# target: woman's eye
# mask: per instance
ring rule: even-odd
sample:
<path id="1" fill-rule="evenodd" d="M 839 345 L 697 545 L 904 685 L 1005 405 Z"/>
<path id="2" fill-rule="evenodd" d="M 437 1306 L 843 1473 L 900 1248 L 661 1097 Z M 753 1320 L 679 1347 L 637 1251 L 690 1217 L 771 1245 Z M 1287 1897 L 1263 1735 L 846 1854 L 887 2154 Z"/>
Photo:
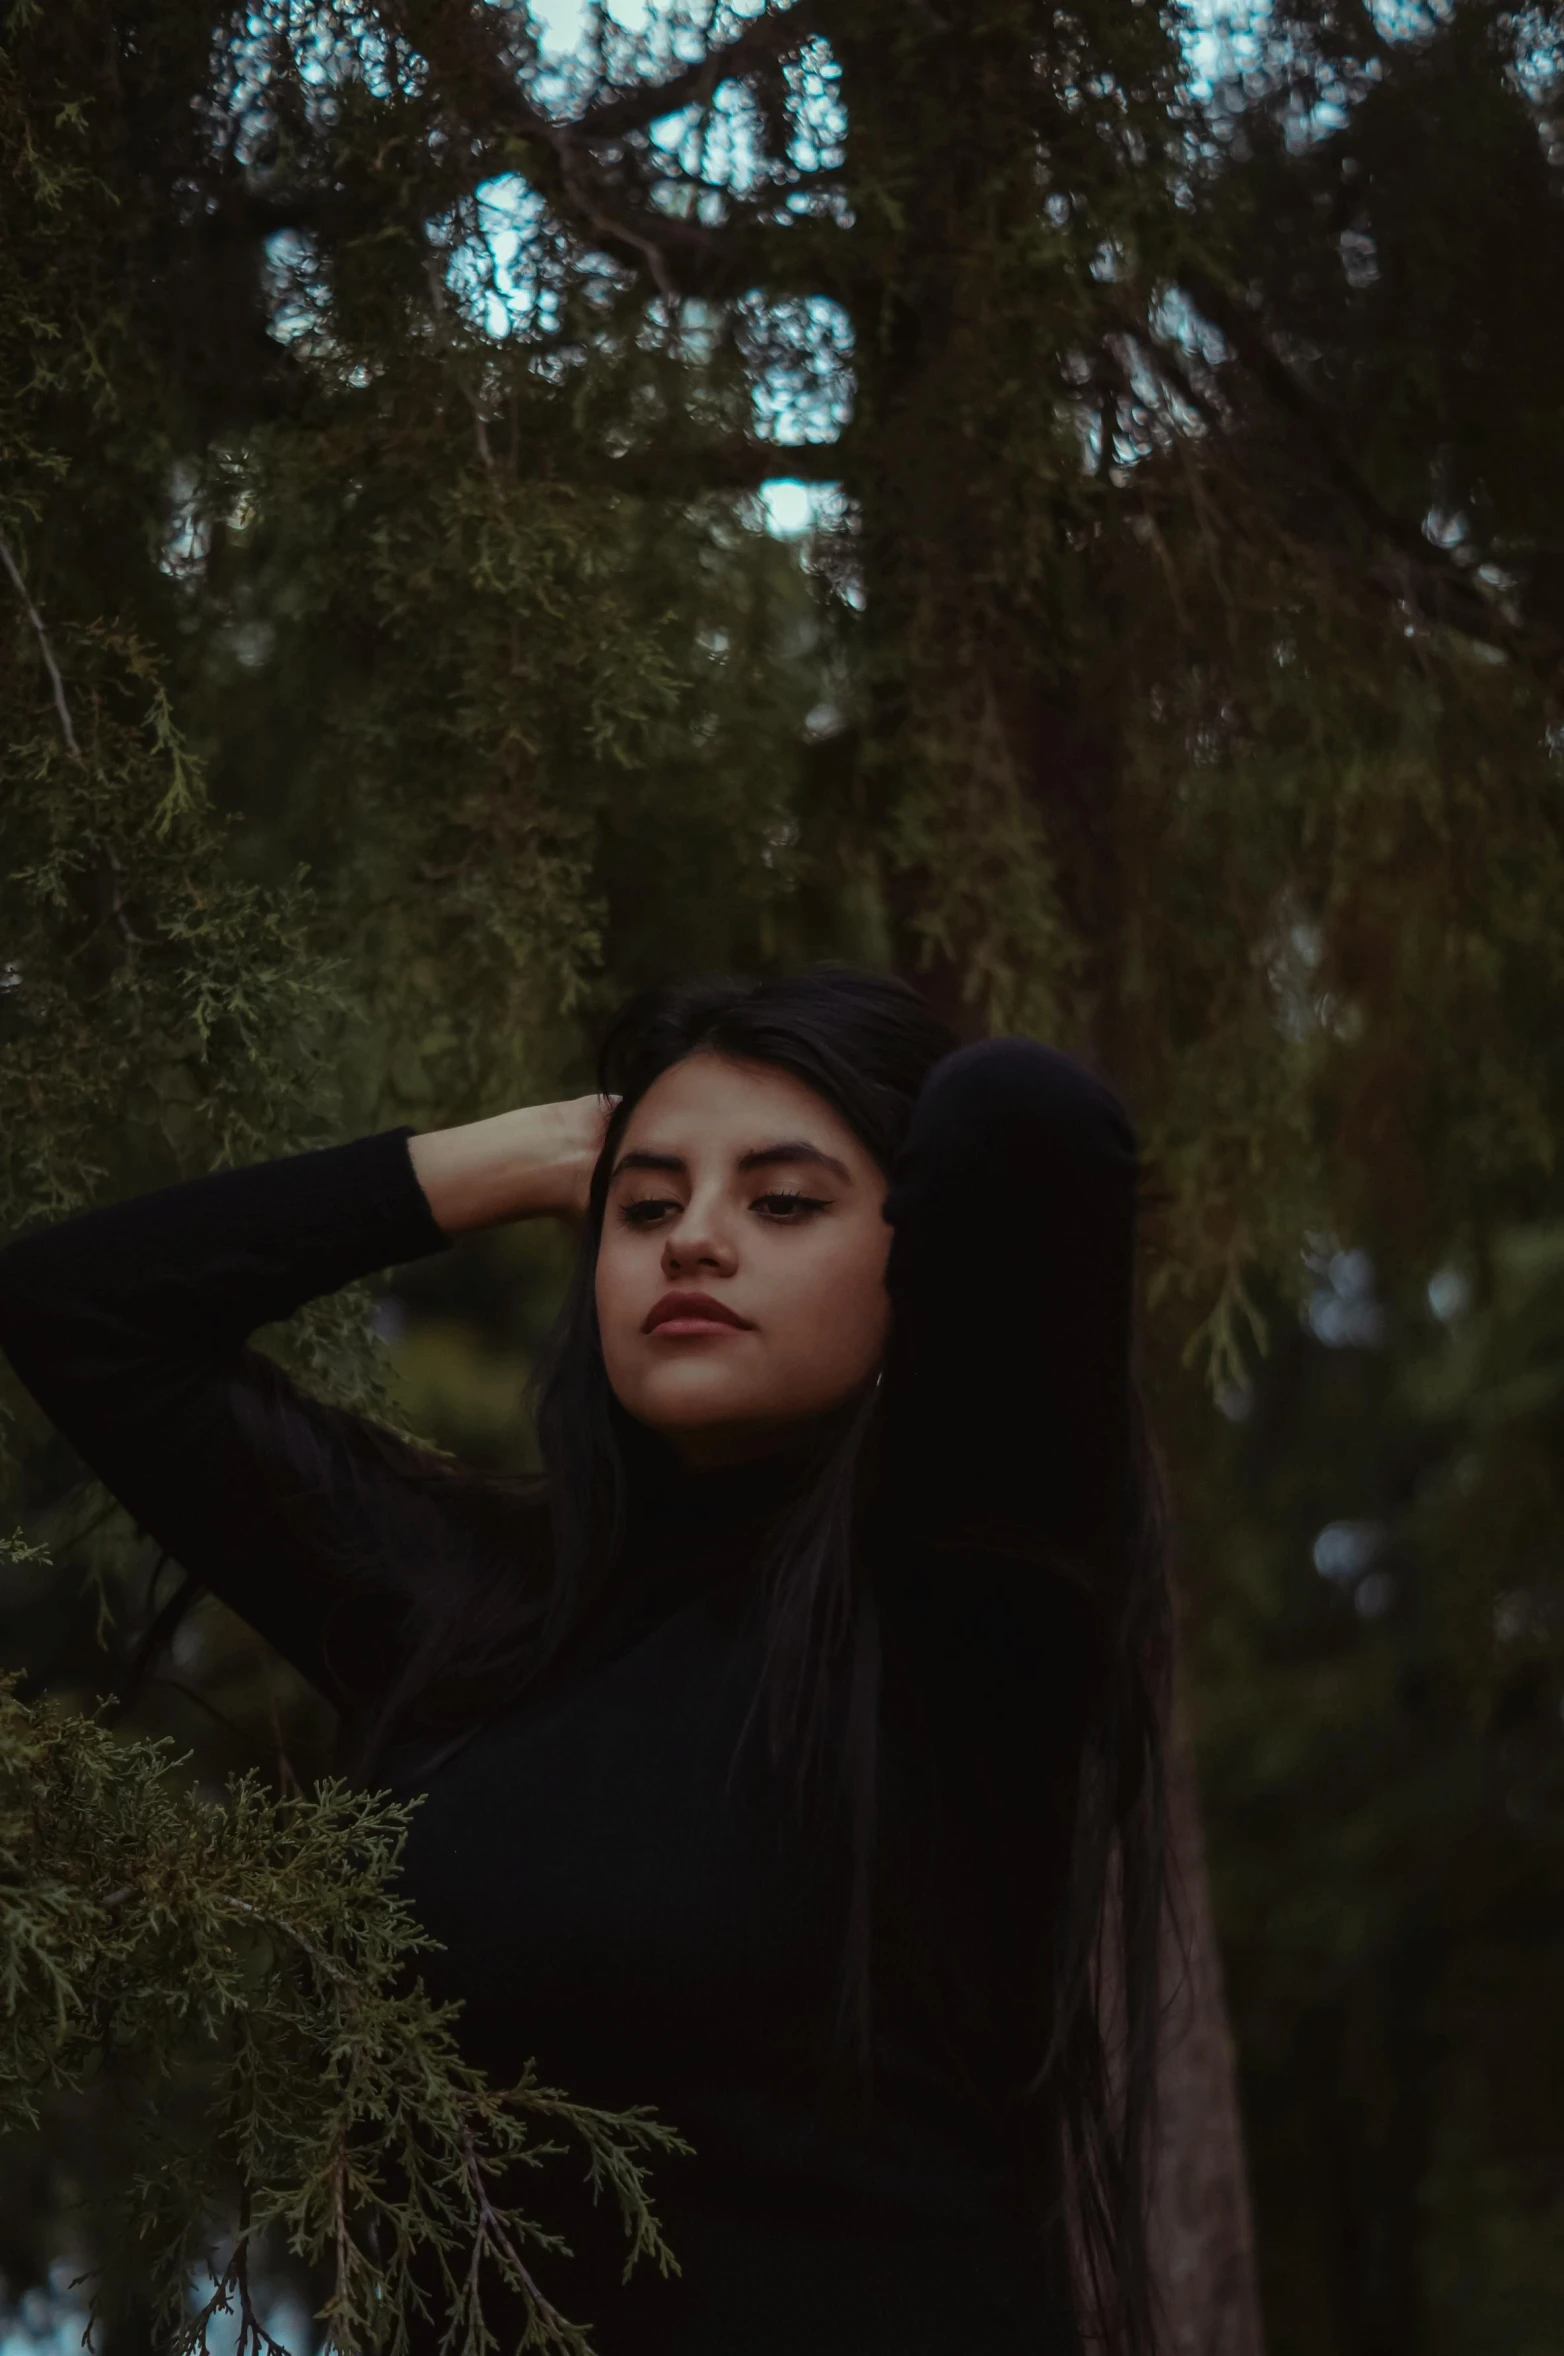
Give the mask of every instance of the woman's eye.
<path id="1" fill-rule="evenodd" d="M 777 1192 L 758 1197 L 752 1206 L 768 1218 L 788 1223 L 802 1223 L 806 1218 L 827 1208 L 828 1204 L 824 1198 L 811 1198 L 798 1193 Z"/>
<path id="2" fill-rule="evenodd" d="M 644 1198 L 621 1205 L 620 1215 L 624 1224 L 634 1227 L 643 1227 L 654 1224 L 668 1212 L 676 1211 L 680 1206 L 677 1200 L 669 1198 Z"/>

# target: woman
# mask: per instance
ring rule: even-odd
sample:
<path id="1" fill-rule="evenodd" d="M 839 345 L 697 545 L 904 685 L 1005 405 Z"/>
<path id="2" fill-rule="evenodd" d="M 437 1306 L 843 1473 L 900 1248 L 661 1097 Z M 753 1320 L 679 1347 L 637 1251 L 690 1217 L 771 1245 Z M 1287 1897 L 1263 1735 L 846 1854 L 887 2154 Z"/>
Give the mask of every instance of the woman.
<path id="1" fill-rule="evenodd" d="M 190 1182 L 35 1233 L 0 1256 L 0 1339 L 36 1398 L 142 1525 L 330 1697 L 360 1774 L 422 1799 L 403 1860 L 406 1889 L 440 1947 L 424 1976 L 461 2002 L 464 2048 L 503 2083 L 524 2067 L 605 2108 L 651 2102 L 696 2148 L 663 2163 L 652 2186 L 679 2275 L 625 2271 L 617 2219 L 560 2179 L 536 2201 L 573 2250 L 550 2260 L 544 2288 L 612 2356 L 1054 2356 L 1090 2336 L 1135 2356 L 1150 2348 L 1142 2167 L 1156 2002 L 1166 1601 L 1158 1497 L 1129 1369 L 1136 1142 L 1117 1098 L 1071 1059 L 1021 1040 L 957 1048 L 909 988 L 846 968 L 757 984 L 695 983 L 636 1002 L 609 1034 L 598 1095 L 420 1135 L 410 1127 Z M 495 1222 L 550 1214 L 583 1224 L 577 1267 L 540 1386 L 541 1481 L 506 1480 L 452 1465 L 302 1394 L 245 1339 L 315 1296 Z"/>

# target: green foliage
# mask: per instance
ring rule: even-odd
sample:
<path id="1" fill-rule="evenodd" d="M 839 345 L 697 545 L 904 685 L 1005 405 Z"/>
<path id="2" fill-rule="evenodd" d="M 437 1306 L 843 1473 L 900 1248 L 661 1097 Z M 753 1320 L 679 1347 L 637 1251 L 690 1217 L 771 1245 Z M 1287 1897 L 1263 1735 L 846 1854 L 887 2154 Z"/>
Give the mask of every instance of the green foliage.
<path id="1" fill-rule="evenodd" d="M 1388 2050 L 1400 1964 L 1357 1999 L 1440 1880 L 1442 1825 L 1478 1823 L 1513 1660 L 1492 1622 L 1495 1532 L 1545 1554 L 1560 1524 L 1533 1422 L 1459 1352 L 1403 1357 L 1342 1416 L 1287 1409 L 1303 1237 L 1362 1241 L 1398 1300 L 1447 1257 L 1556 1221 L 1564 1113 L 1560 675 L 1564 377 L 1558 12 L 1467 0 L 1427 13 L 1287 0 L 1200 83 L 1179 11 L 1125 0 L 1074 14 L 1030 0 L 805 0 L 792 14 L 654 10 L 636 36 L 599 8 L 573 64 L 545 58 L 527 9 L 470 0 L 61 1 L 9 10 L 0 60 L 0 1232 L 195 1171 L 406 1120 L 432 1126 L 584 1083 L 586 1032 L 623 990 L 669 968 L 851 951 L 916 974 L 958 1023 L 1025 1028 L 1098 1056 L 1130 1095 L 1164 1200 L 1146 1254 L 1156 1350 L 1235 1390 L 1267 1333 L 1281 1470 L 1233 1461 L 1270 1423 L 1228 1429 L 1170 1377 L 1197 1708 L 1261 2154 L 1261 2221 L 1281 2313 L 1305 2316 L 1333 2261 L 1304 2251 L 1265 2121 L 1340 2079 L 1292 2039 L 1316 1984 L 1348 2046 Z M 90 1710 L 143 1617 L 141 1551 L 14 1391 L 0 1400 L 9 1484 L 60 1561 L 53 1583 L 12 1564 L 6 1653 Z M 1395 2229 L 1447 2312 L 1479 2314 L 1508 2265 L 1551 2317 L 1537 2200 L 1514 2191 L 1474 1997 L 1449 2032 L 1468 2077 L 1394 2181 L 1421 2187 Z M 1306 1543 L 1333 1511 L 1319 1469 L 1351 1440 L 1445 1466 L 1407 1524 L 1417 1606 L 1320 1635 Z M 321 1713 L 215 1622 L 134 1719 L 224 1759 L 323 1754 Z M 412 1408 L 452 1444 L 500 1454 L 520 1361 L 492 1306 L 466 1297 L 427 1321 Z M 360 1286 L 265 1340 L 315 1389 L 401 1420 Z M 38 2271 L 64 2195 L 49 2173 L 0 2203 L 0 2264 Z M 755 486 L 793 471 L 831 490 L 821 527 L 789 547 L 758 529 Z M 1529 1333 L 1541 1280 L 1485 1307 L 1494 1367 Z M 1459 1851 L 1545 1894 L 1554 1868 L 1509 1835 Z M 70 2151 L 109 2193 L 134 2165 L 97 2113 Z M 299 1957 L 220 2029 L 281 2036 Z M 1312 2346 L 1349 2348 L 1364 2275 L 1344 2261 Z M 1354 2197 L 1383 2223 L 1370 2135 Z M 1454 1468 L 1481 1460 L 1478 1520 Z M 1430 1662 L 1438 1710 L 1405 1701 Z"/>
<path id="2" fill-rule="evenodd" d="M 691 2148 L 643 2108 L 616 2115 L 589 2109 L 527 2075 L 514 2089 L 494 2089 L 458 2055 L 450 2006 L 436 2006 L 412 1973 L 429 1942 L 393 1885 L 410 1806 L 327 1782 L 308 1797 L 276 1797 L 246 1774 L 219 1803 L 182 1783 L 166 1743 L 118 1740 L 97 1718 L 23 1705 L 9 1679 L 0 1691 L 0 2132 L 40 2128 L 56 2095 L 95 2087 L 132 2112 L 140 2161 L 117 2230 L 146 2244 L 163 2346 L 203 2350 L 218 2313 L 238 2316 L 240 2351 L 270 2346 L 250 2292 L 253 2257 L 270 2242 L 328 2266 L 329 2289 L 319 2314 L 331 2348 L 405 2351 L 416 2318 L 434 2316 L 442 2348 L 479 2352 L 498 2345 L 483 2316 L 483 2294 L 501 2283 L 525 2299 L 525 2347 L 588 2356 L 587 2334 L 554 2308 L 532 2274 L 526 2246 L 564 2247 L 495 2188 L 568 2149 L 559 2132 L 585 2146 L 591 2182 L 619 2202 L 630 2246 L 626 2274 L 642 2255 L 676 2267 L 648 2199 L 641 2154 Z M 193 2133 L 171 2132 L 168 2088 L 194 2072 L 206 2101 Z M 193 2314 L 186 2289 L 206 2264 L 212 2283 Z"/>
<path id="3" fill-rule="evenodd" d="M 1328 1346 L 1283 1321 L 1199 1487 L 1187 1485 L 1188 1542 L 1204 1560 L 1194 1637 L 1207 1811 L 1262 2212 L 1276 2220 L 1263 2246 L 1276 2355 L 1395 2340 L 1450 2356 L 1525 2356 L 1553 2344 L 1564 2286 L 1558 2263 L 1564 2183 L 1552 2090 L 1564 2065 L 1556 1994 L 1564 1944 L 1564 1591 L 1558 1571 L 1564 1402 L 1564 1237 L 1552 1227 L 1503 1230 L 1480 1265 L 1440 1272 L 1441 1321 L 1409 1285 L 1376 1305 L 1385 1330 L 1374 1346 Z"/>

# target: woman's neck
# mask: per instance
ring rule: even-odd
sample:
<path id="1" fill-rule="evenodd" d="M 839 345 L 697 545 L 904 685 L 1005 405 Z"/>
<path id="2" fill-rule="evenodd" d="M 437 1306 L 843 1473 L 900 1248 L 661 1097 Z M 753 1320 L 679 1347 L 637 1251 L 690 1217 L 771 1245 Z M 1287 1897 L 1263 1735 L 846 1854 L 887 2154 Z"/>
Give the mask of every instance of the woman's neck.
<path id="1" fill-rule="evenodd" d="M 667 1446 L 684 1470 L 696 1474 L 762 1462 L 773 1458 L 806 1452 L 815 1432 L 814 1424 L 789 1421 L 774 1424 L 754 1423 L 706 1427 L 665 1434 Z"/>
<path id="2" fill-rule="evenodd" d="M 702 1521 L 733 1511 L 743 1514 L 771 1509 L 784 1502 L 806 1483 L 817 1458 L 820 1432 L 813 1424 L 779 1430 L 765 1449 L 689 1452 L 675 1447 L 670 1438 L 639 1426 L 626 1451 L 632 1498 L 638 1498 L 655 1513 L 693 1514 Z"/>

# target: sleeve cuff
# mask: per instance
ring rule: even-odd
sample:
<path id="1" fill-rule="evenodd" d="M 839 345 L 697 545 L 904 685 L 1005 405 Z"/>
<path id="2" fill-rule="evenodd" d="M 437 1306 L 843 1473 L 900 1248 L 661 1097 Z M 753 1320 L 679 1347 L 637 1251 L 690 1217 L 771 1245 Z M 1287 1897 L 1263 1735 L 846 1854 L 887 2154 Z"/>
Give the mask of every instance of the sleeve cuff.
<path id="1" fill-rule="evenodd" d="M 394 1247 L 384 1265 L 422 1257 L 451 1246 L 455 1239 L 443 1230 L 435 1218 L 412 1163 L 409 1143 L 417 1132 L 412 1124 L 404 1124 L 364 1139 L 364 1145 L 380 1149 L 370 1168 L 384 1233 Z"/>

